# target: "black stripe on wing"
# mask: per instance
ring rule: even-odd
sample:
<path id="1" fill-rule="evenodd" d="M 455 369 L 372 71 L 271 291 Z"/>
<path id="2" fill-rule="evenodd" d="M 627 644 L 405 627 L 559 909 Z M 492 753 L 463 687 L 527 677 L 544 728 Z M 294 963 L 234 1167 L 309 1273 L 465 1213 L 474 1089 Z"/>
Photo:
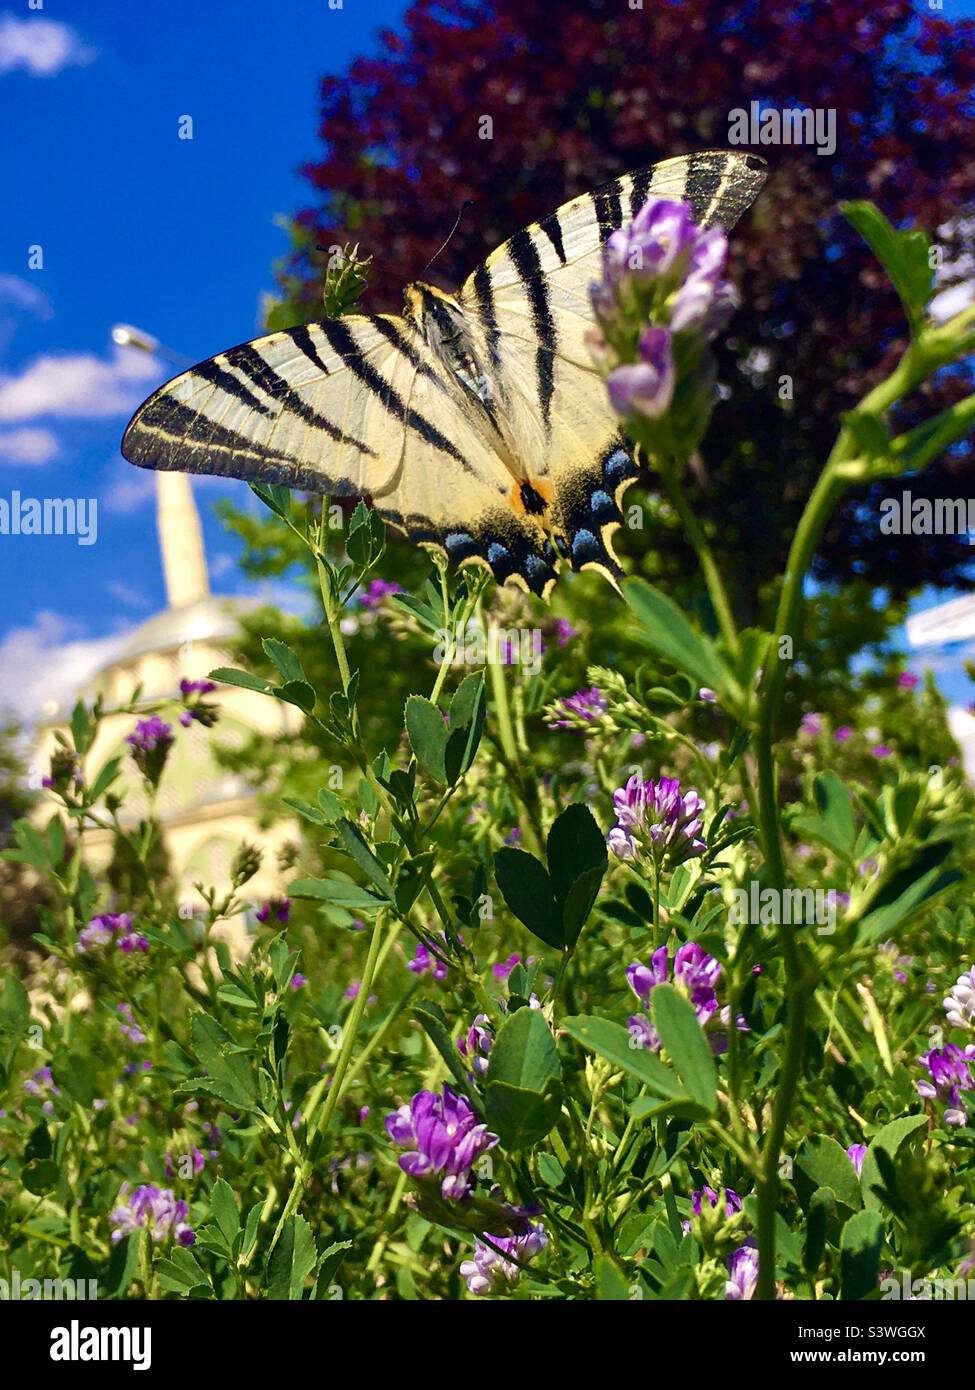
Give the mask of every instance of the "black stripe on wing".
<path id="1" fill-rule="evenodd" d="M 558 334 L 549 303 L 548 289 L 537 249 L 527 229 L 515 234 L 508 244 L 508 252 L 528 297 L 534 327 L 539 343 L 536 353 L 537 388 L 542 418 L 547 431 L 550 425 L 550 411 L 554 388 L 554 361 L 558 346 Z"/>
<path id="2" fill-rule="evenodd" d="M 599 229 L 600 241 L 604 244 L 612 233 L 621 227 L 623 219 L 622 202 L 622 184 L 618 178 L 596 190 L 592 196 Z"/>
<path id="3" fill-rule="evenodd" d="M 272 368 L 254 346 L 246 344 L 225 354 L 227 362 L 245 375 L 270 397 L 297 416 L 310 427 L 321 430 L 336 442 L 347 444 L 364 454 L 375 457 L 377 452 L 355 437 L 346 434 L 330 420 L 318 412 L 279 374 Z"/>
<path id="4" fill-rule="evenodd" d="M 543 219 L 538 225 L 539 230 L 546 236 L 556 252 L 562 265 L 566 265 L 566 258 L 561 225 L 557 212 L 553 212 Z"/>
<path id="5" fill-rule="evenodd" d="M 407 405 L 392 386 L 374 367 L 360 350 L 352 333 L 340 319 L 322 321 L 321 327 L 333 349 L 342 356 L 348 368 L 380 401 L 387 410 L 408 429 L 413 431 L 426 442 L 459 462 L 466 471 L 473 471 L 465 458 L 449 439 L 430 421 L 418 411 Z"/>
<path id="6" fill-rule="evenodd" d="M 193 376 L 219 389 L 263 416 L 273 416 L 273 410 L 267 405 L 242 382 L 215 359 L 198 364 L 193 370 Z"/>
<path id="7" fill-rule="evenodd" d="M 500 336 L 495 307 L 491 274 L 486 263 L 481 263 L 474 274 L 472 283 L 477 302 L 492 367 L 497 368 L 500 364 L 500 356 L 498 346 Z"/>

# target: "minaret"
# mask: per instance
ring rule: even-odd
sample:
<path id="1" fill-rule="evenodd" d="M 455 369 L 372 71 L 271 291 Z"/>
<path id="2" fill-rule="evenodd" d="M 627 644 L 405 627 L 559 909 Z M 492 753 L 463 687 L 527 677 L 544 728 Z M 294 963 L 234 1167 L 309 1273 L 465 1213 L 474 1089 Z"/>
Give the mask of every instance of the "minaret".
<path id="1" fill-rule="evenodd" d="M 209 596 L 208 576 L 201 524 L 189 477 L 181 472 L 156 472 L 157 488 L 157 525 L 169 607 L 174 609 L 188 606 Z"/>

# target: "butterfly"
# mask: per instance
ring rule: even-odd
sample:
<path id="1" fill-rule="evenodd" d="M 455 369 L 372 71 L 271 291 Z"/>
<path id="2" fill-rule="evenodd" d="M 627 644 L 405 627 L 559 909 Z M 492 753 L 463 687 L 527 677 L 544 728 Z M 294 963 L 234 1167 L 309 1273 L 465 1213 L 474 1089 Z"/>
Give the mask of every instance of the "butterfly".
<path id="1" fill-rule="evenodd" d="M 595 569 L 614 582 L 622 573 L 612 549 L 623 494 L 639 472 L 584 339 L 593 322 L 588 286 L 601 275 L 603 244 L 652 197 L 688 202 L 698 225 L 730 227 L 755 198 L 766 178 L 765 162 L 753 155 L 712 151 L 665 160 L 575 198 L 499 246 L 453 295 L 418 280 L 405 289 L 403 314 L 348 315 L 278 331 L 230 349 L 178 375 L 141 405 L 125 430 L 121 452 L 130 463 L 149 468 L 221 475 L 341 497 L 365 497 L 386 522 L 459 564 L 486 564 L 500 583 L 511 582 L 546 599 L 564 561 L 574 570 Z"/>

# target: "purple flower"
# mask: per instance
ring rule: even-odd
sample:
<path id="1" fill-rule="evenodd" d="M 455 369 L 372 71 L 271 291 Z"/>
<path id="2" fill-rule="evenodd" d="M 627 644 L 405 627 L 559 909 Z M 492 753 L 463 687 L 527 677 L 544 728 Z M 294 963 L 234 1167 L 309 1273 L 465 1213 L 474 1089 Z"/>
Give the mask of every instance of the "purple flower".
<path id="1" fill-rule="evenodd" d="M 513 1255 L 523 1263 L 542 1252 L 548 1244 L 548 1237 L 541 1222 L 532 1224 L 526 1234 L 511 1236 L 490 1236 L 491 1245 L 498 1248 L 493 1249 L 480 1239 L 475 1239 L 475 1251 L 473 1259 L 461 1263 L 459 1272 L 466 1281 L 470 1292 L 479 1296 L 495 1291 L 501 1284 L 514 1282 L 522 1272 L 519 1265 L 501 1255 L 498 1251 Z"/>
<path id="2" fill-rule="evenodd" d="M 975 1028 L 975 966 L 961 975 L 943 1002 L 948 1021 L 953 1027 L 969 1030 Z"/>
<path id="3" fill-rule="evenodd" d="M 834 731 L 834 740 L 838 743 L 842 743 L 848 741 L 853 735 L 853 730 L 850 726 L 842 725 Z"/>
<path id="4" fill-rule="evenodd" d="M 759 1271 L 758 1250 L 747 1244 L 738 1249 L 729 1257 L 728 1264 L 729 1276 L 725 1285 L 725 1299 L 735 1301 L 744 1301 L 752 1298 L 757 1287 Z"/>
<path id="5" fill-rule="evenodd" d="M 290 988 L 293 990 L 298 990 L 304 987 L 307 982 L 307 978 L 299 972 L 295 972 L 290 981 Z"/>
<path id="6" fill-rule="evenodd" d="M 700 1215 L 702 1208 L 703 1199 L 706 1198 L 711 1208 L 716 1208 L 719 1201 L 719 1195 L 717 1191 L 706 1184 L 702 1189 L 692 1191 L 692 1206 L 695 1214 Z M 725 1210 L 728 1218 L 742 1210 L 742 1201 L 733 1189 L 725 1188 Z"/>
<path id="7" fill-rule="evenodd" d="M 970 1045 L 963 1049 L 955 1044 L 948 1044 L 942 1049 L 933 1049 L 919 1059 L 928 1069 L 931 1079 L 917 1082 L 917 1091 L 925 1099 L 942 1101 L 945 1105 L 943 1120 L 947 1125 L 966 1125 L 968 1118 L 968 1112 L 960 1092 L 975 1089 L 975 1082 L 970 1069 L 975 1056 L 975 1045 Z"/>
<path id="8" fill-rule="evenodd" d="M 867 1150 L 867 1146 L 861 1143 L 855 1143 L 847 1148 L 846 1153 L 852 1164 L 858 1178 L 861 1176 L 863 1164 Z"/>
<path id="9" fill-rule="evenodd" d="M 674 394 L 676 376 L 670 334 L 665 328 L 651 327 L 645 330 L 638 343 L 639 361 L 634 364 L 624 364 L 611 371 L 606 381 L 611 403 L 616 412 L 625 417 L 639 416 L 652 420 L 658 419 L 669 410 Z"/>
<path id="10" fill-rule="evenodd" d="M 499 981 L 506 981 L 515 967 L 521 962 L 521 956 L 516 953 L 511 955 L 503 962 L 498 962 L 492 966 L 492 973 L 495 979 Z"/>
<path id="11" fill-rule="evenodd" d="M 205 705 L 202 697 L 214 691 L 217 687 L 212 681 L 205 679 L 191 681 L 185 678 L 180 681 L 180 691 L 185 708 L 180 715 L 180 723 L 185 727 L 189 727 L 195 720 L 205 727 L 212 727 L 216 722 L 218 715 L 216 707 Z"/>
<path id="12" fill-rule="evenodd" d="M 871 749 L 872 755 L 878 759 L 882 759 L 891 756 L 891 751 L 890 747 L 882 743 L 875 746 Z"/>
<path id="13" fill-rule="evenodd" d="M 720 962 L 708 954 L 696 943 L 690 942 L 678 947 L 673 960 L 673 984 L 690 1002 L 714 1052 L 723 1053 L 727 1048 L 727 1029 L 730 1024 L 728 1007 L 721 1008 L 717 996 L 717 989 L 723 974 Z M 656 986 L 667 982 L 669 973 L 669 953 L 667 947 L 661 947 L 652 954 L 650 967 L 635 961 L 626 970 L 627 980 L 637 997 L 649 1009 L 650 996 Z M 661 1045 L 660 1038 L 650 1021 L 642 1015 L 633 1015 L 628 1021 L 632 1045 L 659 1052 Z M 739 1031 L 748 1031 L 744 1018 L 739 1015 L 736 1024 Z"/>
<path id="14" fill-rule="evenodd" d="M 705 703 L 714 704 L 717 702 L 717 695 L 715 691 L 708 687 L 701 687 L 698 692 L 698 698 Z"/>
<path id="15" fill-rule="evenodd" d="M 565 648 L 573 638 L 579 635 L 579 630 L 575 629 L 567 619 L 559 617 L 556 621 L 556 641 L 559 648 Z"/>
<path id="16" fill-rule="evenodd" d="M 365 589 L 359 595 L 359 602 L 361 606 L 369 610 L 374 611 L 378 609 L 386 598 L 393 594 L 402 592 L 402 587 L 395 582 L 383 580 L 378 578 L 371 581 Z"/>
<path id="17" fill-rule="evenodd" d="M 126 1181 L 120 1189 L 118 1206 L 111 1211 L 109 1219 L 112 1225 L 111 1240 L 115 1242 L 140 1229 L 148 1229 L 154 1242 L 159 1242 L 171 1236 L 182 1246 L 192 1246 L 195 1241 L 195 1234 L 187 1222 L 188 1208 L 186 1201 L 176 1199 L 171 1189 L 162 1189 L 154 1185 L 141 1185 L 132 1190 Z"/>
<path id="18" fill-rule="evenodd" d="M 50 775 L 43 778 L 41 785 L 46 789 L 52 790 L 65 796 L 70 791 L 83 785 L 84 776 L 80 758 L 76 751 L 63 747 L 57 746 L 52 754 Z"/>
<path id="19" fill-rule="evenodd" d="M 157 784 L 161 776 L 173 739 L 171 727 L 157 715 L 153 715 L 150 719 L 137 721 L 135 730 L 124 740 L 131 746 L 133 759 L 142 775 L 153 785 Z"/>
<path id="20" fill-rule="evenodd" d="M 136 951 L 147 952 L 149 948 L 149 942 L 143 935 L 132 931 L 132 916 L 126 912 L 121 914 L 102 914 L 91 919 L 81 931 L 76 946 L 76 953 L 85 954 L 97 948 L 109 946 L 114 942 L 126 955 Z"/>
<path id="21" fill-rule="evenodd" d="M 821 733 L 823 728 L 823 719 L 821 714 L 810 712 L 804 715 L 801 722 L 802 732 L 811 737 L 814 737 Z"/>
<path id="22" fill-rule="evenodd" d="M 488 1015 L 478 1013 L 466 1035 L 459 1038 L 457 1042 L 458 1049 L 469 1063 L 475 1076 L 484 1076 L 488 1068 L 488 1059 L 494 1040 L 493 1033 L 490 1029 Z"/>
<path id="23" fill-rule="evenodd" d="M 442 1096 L 428 1091 L 419 1092 L 406 1104 L 385 1117 L 385 1126 L 392 1143 L 410 1149 L 399 1158 L 399 1165 L 403 1172 L 416 1179 L 439 1178 L 441 1197 L 452 1200 L 463 1200 L 471 1194 L 474 1186 L 469 1172 L 479 1157 L 498 1143 L 498 1136 L 490 1132 L 464 1097 L 457 1094 L 445 1082 Z"/>
<path id="24" fill-rule="evenodd" d="M 291 901 L 287 898 L 276 897 L 266 901 L 262 905 L 255 913 L 256 919 L 265 924 L 273 918 L 280 924 L 287 924 L 290 917 Z"/>
<path id="25" fill-rule="evenodd" d="M 599 720 L 608 708 L 606 700 L 597 687 L 580 690 L 568 697 L 559 700 L 553 708 L 553 713 L 559 716 L 547 726 L 553 730 L 561 728 L 582 731 L 586 725 Z"/>
<path id="26" fill-rule="evenodd" d="M 622 788 L 613 793 L 618 824 L 610 831 L 608 839 L 610 849 L 619 859 L 633 859 L 643 848 L 660 864 L 666 859 L 672 866 L 704 853 L 705 843 L 700 837 L 704 802 L 695 790 L 682 791 L 679 780 L 666 777 L 644 781 L 635 773 Z"/>
<path id="27" fill-rule="evenodd" d="M 899 674 L 897 681 L 897 687 L 908 690 L 914 690 L 917 686 L 919 682 L 919 677 L 914 673 L 909 671 L 905 671 Z"/>
<path id="28" fill-rule="evenodd" d="M 423 943 L 418 942 L 413 960 L 407 963 L 407 969 L 420 976 L 430 970 L 435 980 L 442 981 L 447 978 L 447 966 L 444 961 L 434 956 Z"/>

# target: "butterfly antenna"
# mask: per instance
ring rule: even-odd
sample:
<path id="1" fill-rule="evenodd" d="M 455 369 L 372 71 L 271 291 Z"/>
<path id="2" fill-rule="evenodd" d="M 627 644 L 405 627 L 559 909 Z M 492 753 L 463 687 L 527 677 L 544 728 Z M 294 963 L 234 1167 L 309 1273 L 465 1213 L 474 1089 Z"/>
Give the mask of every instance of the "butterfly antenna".
<path id="1" fill-rule="evenodd" d="M 428 269 L 447 247 L 457 231 L 465 211 L 470 207 L 474 205 L 474 200 L 470 199 L 466 199 L 462 205 L 458 213 L 453 226 L 447 238 L 440 247 L 425 265 L 421 274 L 425 274 Z"/>

